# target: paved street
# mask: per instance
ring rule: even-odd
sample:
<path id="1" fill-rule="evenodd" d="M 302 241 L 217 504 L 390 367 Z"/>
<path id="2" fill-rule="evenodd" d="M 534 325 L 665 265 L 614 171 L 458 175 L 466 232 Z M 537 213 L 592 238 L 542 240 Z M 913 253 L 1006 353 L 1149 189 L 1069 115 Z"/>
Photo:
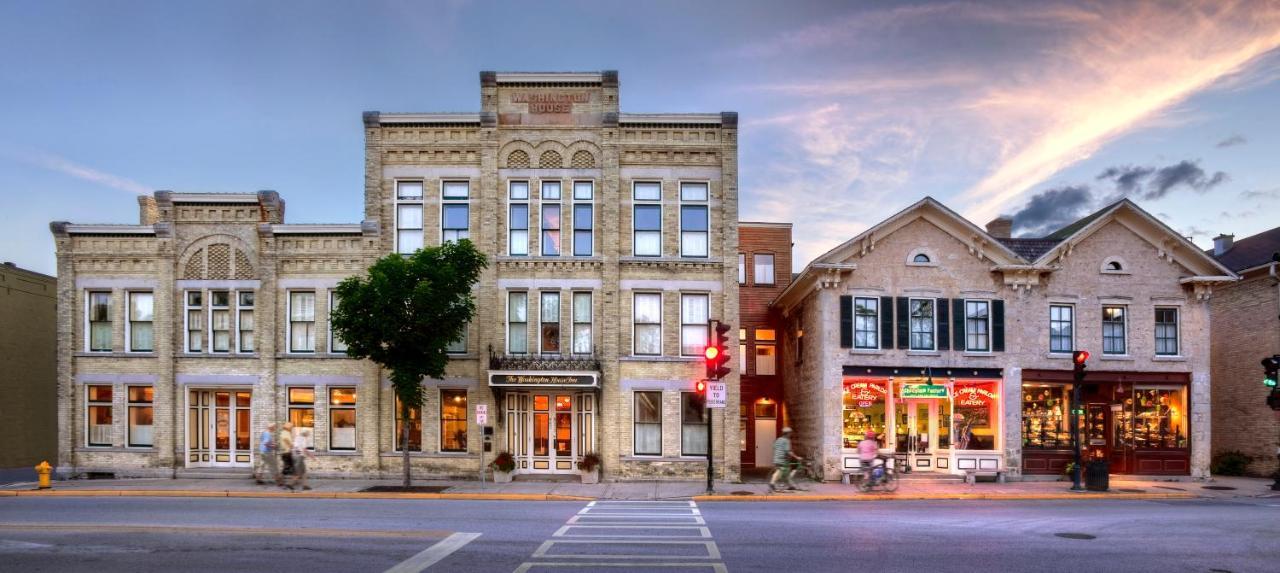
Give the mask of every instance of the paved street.
<path id="1" fill-rule="evenodd" d="M 1280 559 L 1276 528 L 1280 521 L 1280 498 L 1250 498 L 1189 500 L 829 502 L 692 502 L 688 500 L 564 502 L 354 500 L 334 499 L 48 498 L 0 497 L 0 562 L 6 570 L 111 572 L 164 570 L 383 571 L 514 571 L 591 570 L 603 568 L 620 571 L 848 571 L 868 567 L 877 571 L 1076 571 L 1229 572 L 1275 571 Z M 1056 534 L 1083 534 L 1094 539 L 1063 538 Z"/>

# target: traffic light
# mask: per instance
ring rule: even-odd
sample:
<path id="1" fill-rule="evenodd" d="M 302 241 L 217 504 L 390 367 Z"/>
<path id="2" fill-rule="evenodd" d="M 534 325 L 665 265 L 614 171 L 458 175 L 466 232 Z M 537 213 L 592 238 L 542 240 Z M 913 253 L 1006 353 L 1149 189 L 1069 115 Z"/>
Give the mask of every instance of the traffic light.
<path id="1" fill-rule="evenodd" d="M 1078 383 L 1083 382 L 1086 376 L 1087 362 L 1090 356 L 1090 352 L 1081 350 L 1073 352 L 1074 374 L 1074 380 Z"/>
<path id="2" fill-rule="evenodd" d="M 1265 372 L 1263 382 L 1265 386 L 1272 388 L 1277 388 L 1278 372 L 1280 369 L 1280 355 L 1274 355 L 1270 357 L 1265 358 L 1261 361 Z"/>
<path id="3" fill-rule="evenodd" d="M 706 381 L 702 380 L 698 380 L 695 385 L 696 393 L 701 396 L 705 395 L 706 389 Z"/>
<path id="4" fill-rule="evenodd" d="M 731 327 L 726 324 L 716 321 L 712 330 L 712 337 L 704 351 L 707 380 L 719 380 L 728 375 L 730 371 L 728 364 L 730 357 L 728 353 L 728 339 L 727 334 Z"/>

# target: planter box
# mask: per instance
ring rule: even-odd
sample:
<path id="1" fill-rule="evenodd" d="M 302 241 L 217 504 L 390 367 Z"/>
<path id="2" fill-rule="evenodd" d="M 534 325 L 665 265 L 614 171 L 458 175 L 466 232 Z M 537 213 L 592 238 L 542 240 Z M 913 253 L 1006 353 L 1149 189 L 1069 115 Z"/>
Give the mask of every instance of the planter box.
<path id="1" fill-rule="evenodd" d="M 581 483 L 586 484 L 599 484 L 599 469 L 597 468 L 591 471 L 580 471 L 581 479 L 582 479 Z"/>
<path id="2" fill-rule="evenodd" d="M 504 472 L 496 470 L 493 471 L 494 483 L 511 483 L 513 474 L 510 472 Z"/>

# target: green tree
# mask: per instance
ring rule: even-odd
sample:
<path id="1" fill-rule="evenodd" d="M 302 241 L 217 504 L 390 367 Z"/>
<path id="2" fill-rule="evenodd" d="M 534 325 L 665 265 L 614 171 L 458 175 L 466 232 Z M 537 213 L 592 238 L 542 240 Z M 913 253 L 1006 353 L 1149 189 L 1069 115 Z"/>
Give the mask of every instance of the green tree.
<path id="1" fill-rule="evenodd" d="M 378 260 L 369 268 L 366 277 L 354 276 L 341 281 L 336 290 L 338 305 L 330 314 L 334 335 L 346 343 L 348 357 L 372 360 L 388 371 L 395 395 L 400 401 L 401 439 L 404 467 L 404 487 L 411 486 L 409 446 L 409 410 L 422 407 L 424 396 L 421 381 L 425 378 L 443 378 L 448 360 L 447 347 L 463 339 L 466 326 L 474 317 L 475 305 L 472 289 L 488 262 L 470 241 L 464 240 L 418 250 L 409 256 L 393 253 Z"/>

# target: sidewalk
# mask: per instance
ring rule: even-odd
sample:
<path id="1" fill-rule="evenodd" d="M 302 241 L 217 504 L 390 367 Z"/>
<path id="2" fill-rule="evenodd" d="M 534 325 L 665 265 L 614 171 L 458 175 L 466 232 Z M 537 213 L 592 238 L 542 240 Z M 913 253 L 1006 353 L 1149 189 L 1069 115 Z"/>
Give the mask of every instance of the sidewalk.
<path id="1" fill-rule="evenodd" d="M 433 493 L 361 492 L 370 486 L 398 486 L 399 480 L 312 479 L 310 491 L 291 491 L 241 478 L 199 479 L 140 479 L 55 481 L 53 489 L 40 491 L 29 482 L 0 488 L 0 496 L 159 496 L 188 497 L 286 497 L 384 499 L 466 499 L 555 501 L 609 499 L 631 500 L 690 499 L 701 501 L 856 501 L 970 499 L 993 500 L 1108 499 L 1176 499 L 1195 498 L 1280 497 L 1270 490 L 1271 479 L 1216 477 L 1212 482 L 1112 479 L 1110 492 L 1075 493 L 1067 491 L 1070 483 L 1035 481 L 972 484 L 905 480 L 896 492 L 864 494 L 852 486 L 835 483 L 802 483 L 803 491 L 770 493 L 766 483 L 718 483 L 713 495 L 706 495 L 705 482 L 621 482 L 586 485 L 575 482 L 537 481 L 516 481 L 505 484 L 470 481 L 415 480 L 414 485 L 436 488 Z"/>

